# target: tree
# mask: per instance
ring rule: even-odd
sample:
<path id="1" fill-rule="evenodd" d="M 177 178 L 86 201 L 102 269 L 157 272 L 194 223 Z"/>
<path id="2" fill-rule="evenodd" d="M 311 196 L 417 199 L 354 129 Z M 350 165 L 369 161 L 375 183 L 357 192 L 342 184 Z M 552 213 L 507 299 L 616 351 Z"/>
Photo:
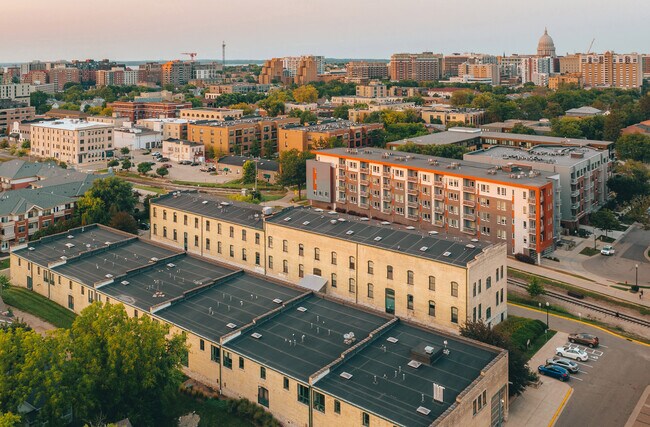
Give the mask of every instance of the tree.
<path id="1" fill-rule="evenodd" d="M 346 120 L 349 118 L 349 111 L 352 107 L 348 105 L 341 105 L 334 108 L 334 109 L 332 114 L 334 118 L 338 118 Z"/>
<path id="2" fill-rule="evenodd" d="M 145 175 L 152 170 L 152 166 L 150 162 L 142 162 L 138 164 L 137 169 L 138 173 L 142 175 Z"/>
<path id="3" fill-rule="evenodd" d="M 639 134 L 627 134 L 620 137 L 616 142 L 615 147 L 618 158 L 622 160 L 634 160 L 646 163 L 650 163 L 650 136 Z"/>
<path id="4" fill-rule="evenodd" d="M 10 412 L 6 413 L 4 413 L 0 414 L 0 427 L 15 427 L 19 426 L 19 425 L 21 418 L 19 415 L 14 414 Z"/>
<path id="5" fill-rule="evenodd" d="M 117 177 L 110 177 L 95 180 L 92 185 L 81 198 L 78 199 L 76 212 L 79 217 L 83 219 L 83 215 L 87 214 L 86 220 L 92 220 L 84 223 L 87 224 L 98 222 L 104 224 L 108 223 L 111 214 L 118 212 L 122 212 L 133 213 L 137 200 L 133 193 L 133 187 L 129 182 Z"/>
<path id="6" fill-rule="evenodd" d="M 311 103 L 315 102 L 318 98 L 318 90 L 312 85 L 306 85 L 296 88 L 292 93 L 294 98 L 297 102 L 302 103 Z"/>
<path id="7" fill-rule="evenodd" d="M 132 166 L 132 162 L 127 158 L 122 161 L 122 169 L 129 171 Z"/>
<path id="8" fill-rule="evenodd" d="M 316 157 L 310 152 L 300 152 L 295 149 L 282 152 L 279 159 L 280 171 L 278 178 L 279 183 L 284 186 L 297 186 L 299 200 L 301 197 L 301 190 L 306 181 L 306 160 Z"/>
<path id="9" fill-rule="evenodd" d="M 229 106 L 229 108 L 234 109 L 239 109 L 243 110 L 243 115 L 250 115 L 254 113 L 254 107 L 249 104 L 245 102 L 239 102 L 241 103 L 236 103 Z"/>
<path id="10" fill-rule="evenodd" d="M 528 285 L 527 286 L 527 291 L 531 297 L 535 298 L 536 297 L 542 295 L 546 294 L 545 293 L 544 287 L 540 284 L 538 278 L 533 276 L 530 280 Z"/>
<path id="11" fill-rule="evenodd" d="M 605 236 L 607 236 L 609 231 L 613 230 L 620 227 L 620 222 L 616 216 L 611 210 L 607 209 L 602 209 L 590 215 L 591 225 L 605 232 Z"/>
<path id="12" fill-rule="evenodd" d="M 510 396 L 518 395 L 522 393 L 526 387 L 538 378 L 536 374 L 529 369 L 527 365 L 527 360 L 520 350 L 504 335 L 501 332 L 497 331 L 479 319 L 475 321 L 468 320 L 460 329 L 461 336 L 472 339 L 504 349 L 508 350 L 508 369 L 509 391 Z"/>
<path id="13" fill-rule="evenodd" d="M 553 136 L 569 138 L 582 138 L 583 135 L 577 120 L 573 118 L 562 118 L 556 119 L 551 121 L 552 134 Z"/>
<path id="14" fill-rule="evenodd" d="M 469 105 L 472 101 L 474 97 L 474 93 L 469 90 L 460 90 L 452 93 L 450 101 L 451 105 L 456 107 L 465 106 Z"/>
<path id="15" fill-rule="evenodd" d="M 125 212 L 119 212 L 113 215 L 108 225 L 113 228 L 115 228 L 133 234 L 137 234 L 138 230 L 137 222 L 135 220 L 133 216 Z"/>
<path id="16" fill-rule="evenodd" d="M 126 156 L 127 155 L 130 153 L 130 149 L 129 148 L 125 146 L 120 149 L 121 154 Z"/>
<path id="17" fill-rule="evenodd" d="M 215 150 L 213 146 L 211 144 L 209 147 L 208 145 L 205 151 L 206 159 L 214 159 L 215 157 Z"/>
<path id="18" fill-rule="evenodd" d="M 31 142 L 28 140 L 26 140 L 21 144 L 21 148 L 26 149 L 30 149 L 31 147 Z"/>
<path id="19" fill-rule="evenodd" d="M 277 153 L 277 149 L 276 144 L 273 140 L 269 139 L 269 140 L 264 141 L 263 150 L 263 156 L 268 159 L 271 159 L 275 157 Z"/>
<path id="20" fill-rule="evenodd" d="M 42 114 L 48 111 L 50 107 L 46 103 L 50 96 L 46 93 L 41 91 L 37 91 L 30 94 L 30 105 L 36 108 L 36 114 Z"/>
<path id="21" fill-rule="evenodd" d="M 167 168 L 163 167 L 160 167 L 156 169 L 156 174 L 161 177 L 164 177 L 169 174 L 169 172 Z"/>
<path id="22" fill-rule="evenodd" d="M 262 150 L 261 144 L 259 140 L 260 139 L 254 139 L 249 147 L 249 155 L 256 158 L 261 156 Z"/>
<path id="23" fill-rule="evenodd" d="M 249 160 L 244 163 L 242 168 L 243 172 L 242 180 L 243 184 L 250 184 L 255 182 L 256 178 L 256 166 L 254 161 Z"/>
<path id="24" fill-rule="evenodd" d="M 534 130 L 520 123 L 516 123 L 513 127 L 511 131 L 511 133 L 516 134 L 535 135 L 536 133 Z"/>
<path id="25" fill-rule="evenodd" d="M 638 196 L 650 195 L 650 173 L 644 164 L 629 159 L 624 165 L 619 165 L 616 169 L 616 174 L 607 181 L 608 188 L 615 193 L 617 202 L 622 203 L 630 201 Z"/>
<path id="26" fill-rule="evenodd" d="M 613 111 L 604 118 L 603 139 L 609 141 L 616 141 L 620 138 L 621 130 L 624 126 L 625 127 L 623 115 L 619 112 Z"/>
<path id="27" fill-rule="evenodd" d="M 119 160 L 118 160 L 114 158 L 107 163 L 108 168 L 109 167 L 115 167 L 119 165 Z"/>
<path id="28" fill-rule="evenodd" d="M 292 109 L 289 114 L 290 117 L 299 118 L 301 122 L 301 124 L 304 124 L 310 122 L 316 122 L 317 120 L 317 116 L 313 112 L 308 110 Z"/>

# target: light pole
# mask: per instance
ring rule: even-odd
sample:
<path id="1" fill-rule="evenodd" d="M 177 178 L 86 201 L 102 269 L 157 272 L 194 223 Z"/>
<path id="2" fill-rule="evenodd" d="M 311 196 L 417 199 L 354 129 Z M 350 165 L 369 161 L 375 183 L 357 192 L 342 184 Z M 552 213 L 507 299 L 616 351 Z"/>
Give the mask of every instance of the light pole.
<path id="1" fill-rule="evenodd" d="M 639 265 L 637 264 L 635 264 L 635 285 L 638 290 L 638 269 Z"/>
<path id="2" fill-rule="evenodd" d="M 545 303 L 546 309 L 546 318 L 547 316 L 546 323 L 546 329 L 548 332 L 549 326 L 549 302 L 547 302 Z"/>

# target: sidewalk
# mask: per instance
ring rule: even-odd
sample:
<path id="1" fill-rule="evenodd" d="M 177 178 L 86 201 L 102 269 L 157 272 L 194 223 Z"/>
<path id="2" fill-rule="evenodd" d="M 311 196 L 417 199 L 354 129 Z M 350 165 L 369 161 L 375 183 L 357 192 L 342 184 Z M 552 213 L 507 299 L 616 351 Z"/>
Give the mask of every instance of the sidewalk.
<path id="1" fill-rule="evenodd" d="M 553 426 L 574 390 L 569 385 L 553 378 L 540 376 L 541 384 L 538 388 L 528 387 L 523 394 L 511 400 L 507 424 L 514 426 L 541 427 Z M 546 359 L 554 355 L 554 349 L 566 343 L 568 334 L 559 332 L 532 357 L 528 364 L 531 370 L 537 371 L 537 367 L 541 364 L 545 364 Z"/>
<path id="2" fill-rule="evenodd" d="M 546 277 L 588 290 L 590 290 L 633 303 L 645 306 L 650 308 L 650 294 L 643 299 L 639 299 L 638 295 L 611 287 L 604 283 L 602 279 L 587 272 L 571 270 L 584 277 L 595 281 L 586 280 L 554 269 L 548 265 L 555 262 L 547 260 L 542 266 L 526 264 L 520 262 L 513 259 L 508 259 L 508 266 L 530 273 Z"/>
<path id="3" fill-rule="evenodd" d="M 633 412 L 624 427 L 647 427 L 650 423 L 650 385 L 645 390 L 643 394 Z"/>

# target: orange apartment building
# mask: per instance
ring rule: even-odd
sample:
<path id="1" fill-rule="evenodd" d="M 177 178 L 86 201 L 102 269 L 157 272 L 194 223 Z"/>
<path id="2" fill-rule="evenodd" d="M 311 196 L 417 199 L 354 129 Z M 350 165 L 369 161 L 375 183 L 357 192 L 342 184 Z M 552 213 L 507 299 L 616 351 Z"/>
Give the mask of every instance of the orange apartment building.
<path id="1" fill-rule="evenodd" d="M 66 83 L 81 83 L 81 74 L 79 68 L 54 68 L 49 71 L 49 82 L 55 84 L 57 91 L 63 91 L 64 87 Z"/>
<path id="2" fill-rule="evenodd" d="M 335 148 L 316 152 L 316 160 L 307 161 L 307 196 L 314 207 L 345 212 L 426 230 L 432 234 L 447 233 L 452 236 L 484 242 L 507 243 L 509 254 L 522 253 L 538 259 L 554 250 L 555 226 L 560 220 L 556 217 L 554 197 L 560 190 L 555 180 L 543 177 L 533 171 L 526 172 L 517 168 L 491 166 L 479 163 L 388 151 L 374 148 L 358 149 Z"/>
<path id="3" fill-rule="evenodd" d="M 113 110 L 113 114 L 119 117 L 128 117 L 131 122 L 135 122 L 142 119 L 157 118 L 174 118 L 178 117 L 180 111 L 184 109 L 192 109 L 192 104 L 188 102 L 139 102 L 117 101 L 106 105 Z"/>
<path id="4" fill-rule="evenodd" d="M 242 119 L 223 121 L 200 121 L 188 124 L 188 141 L 203 143 L 207 148 L 212 147 L 215 153 L 244 155 L 249 152 L 251 144 L 255 141 L 259 141 L 263 150 L 270 140 L 276 150 L 280 125 L 299 124 L 301 119 L 286 117 L 253 117 Z"/>
<path id="5" fill-rule="evenodd" d="M 384 62 L 353 61 L 346 64 L 346 77 L 348 81 L 364 82 L 373 79 L 385 79 L 389 78 L 388 65 Z"/>
<path id="6" fill-rule="evenodd" d="M 401 53 L 392 55 L 389 66 L 390 74 L 390 79 L 394 81 L 408 80 L 421 81 L 433 81 L 441 79 L 442 63 L 442 55 L 429 52 L 424 52 L 419 54 Z"/>
<path id="7" fill-rule="evenodd" d="M 301 126 L 302 125 L 291 126 L 293 125 L 282 126 L 278 133 L 278 151 L 281 152 L 296 149 L 299 151 L 305 151 L 327 147 L 329 142 L 334 138 L 348 148 L 361 147 L 367 146 L 369 141 L 369 133 L 374 130 L 383 129 L 383 124 L 379 123 L 362 124 L 346 120 L 332 120 L 334 121 L 322 122 L 320 124 Z"/>
<path id="8" fill-rule="evenodd" d="M 259 84 L 269 84 L 284 82 L 284 75 L 283 58 L 274 58 L 265 61 L 258 79 Z"/>
<path id="9" fill-rule="evenodd" d="M 613 52 L 609 51 L 602 54 L 597 54 L 581 55 L 581 70 L 584 81 L 584 85 L 588 87 L 614 87 L 630 89 L 639 89 L 643 82 L 643 75 L 641 55 L 635 53 L 631 54 L 616 54 Z"/>

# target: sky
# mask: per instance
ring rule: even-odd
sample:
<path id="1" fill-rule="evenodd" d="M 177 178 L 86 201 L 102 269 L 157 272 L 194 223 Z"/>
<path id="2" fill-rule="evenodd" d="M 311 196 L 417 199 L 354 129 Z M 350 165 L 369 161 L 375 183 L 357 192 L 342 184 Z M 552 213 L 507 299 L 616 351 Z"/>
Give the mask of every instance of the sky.
<path id="1" fill-rule="evenodd" d="M 474 52 L 495 54 L 534 53 L 545 26 L 554 41 L 558 55 L 586 51 L 594 38 L 593 52 L 605 51 L 650 53 L 650 0 L 364 0 L 34 0 L 4 1 L 3 5 L 2 38 L 0 45 L 0 63 L 24 62 L 36 59 L 44 60 L 102 58 L 118 60 L 187 59 L 181 52 L 198 52 L 197 58 L 221 58 L 221 42 L 226 41 L 226 59 L 266 59 L 271 57 L 311 54 L 335 58 L 389 58 L 392 53 L 432 51 L 437 53 Z"/>

